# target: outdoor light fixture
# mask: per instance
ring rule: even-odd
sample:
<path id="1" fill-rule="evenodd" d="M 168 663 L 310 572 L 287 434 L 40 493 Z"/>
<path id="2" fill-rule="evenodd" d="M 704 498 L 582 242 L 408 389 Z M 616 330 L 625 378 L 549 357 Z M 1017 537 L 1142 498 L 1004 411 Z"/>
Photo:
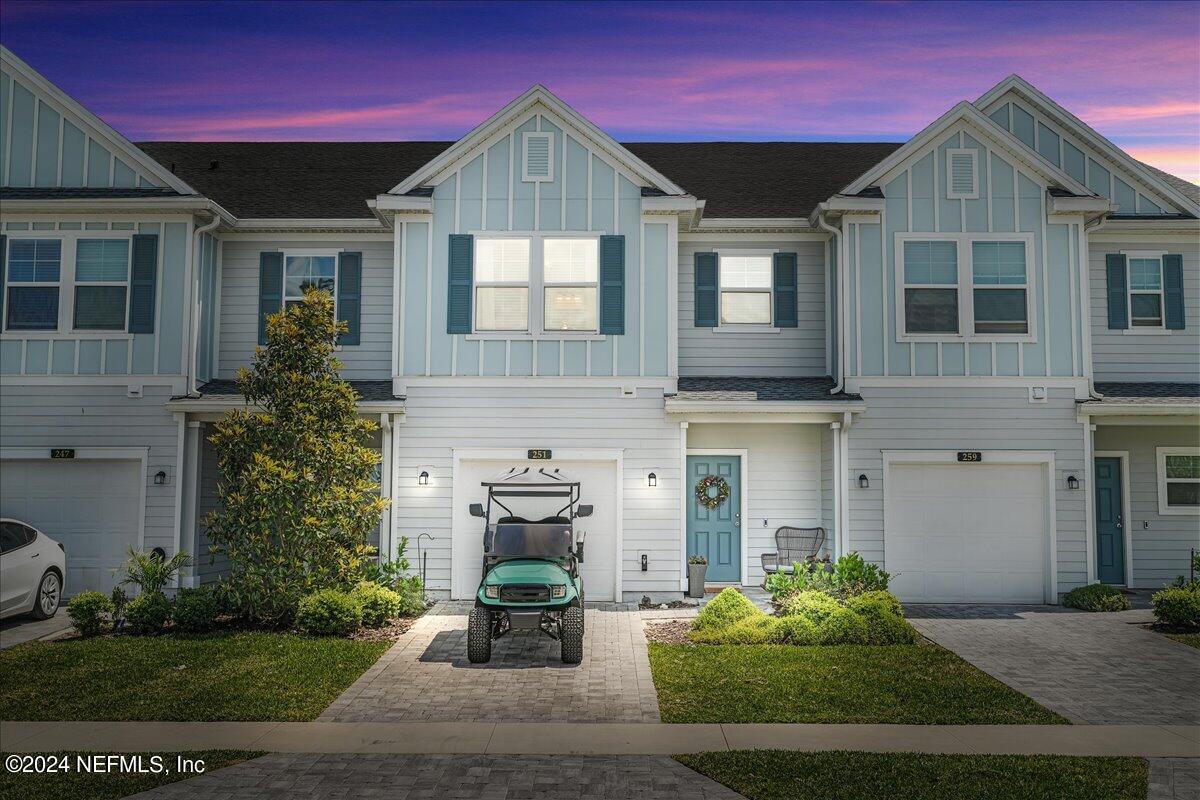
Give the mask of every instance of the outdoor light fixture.
<path id="1" fill-rule="evenodd" d="M 1067 488 L 1070 490 L 1077 490 L 1079 487 L 1079 482 L 1075 475 L 1069 475 L 1066 480 Z"/>
<path id="2" fill-rule="evenodd" d="M 422 470 L 418 476 L 418 485 L 422 486 L 426 486 L 429 484 L 429 480 L 430 476 L 428 470 Z"/>
<path id="3" fill-rule="evenodd" d="M 657 487 L 657 476 L 655 472 L 650 472 L 647 477 L 647 482 L 649 487 Z"/>
<path id="4" fill-rule="evenodd" d="M 164 471 L 160 470 L 155 474 L 154 479 L 154 485 L 165 485 L 167 479 L 167 475 Z"/>
<path id="5" fill-rule="evenodd" d="M 865 473 L 858 476 L 858 481 L 860 489 L 865 489 L 869 488 L 869 480 Z"/>

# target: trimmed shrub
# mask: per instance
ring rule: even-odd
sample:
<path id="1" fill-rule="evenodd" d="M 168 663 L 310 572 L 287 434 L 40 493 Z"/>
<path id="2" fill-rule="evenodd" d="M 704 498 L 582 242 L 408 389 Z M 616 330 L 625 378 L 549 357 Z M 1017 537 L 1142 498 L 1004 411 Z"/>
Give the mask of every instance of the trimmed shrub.
<path id="1" fill-rule="evenodd" d="M 777 624 L 775 629 L 776 643 L 798 646 L 816 645 L 818 637 L 817 628 L 807 617 L 800 615 L 777 617 Z"/>
<path id="2" fill-rule="evenodd" d="M 300 600 L 296 616 L 296 624 L 301 631 L 310 635 L 322 636 L 327 635 L 346 635 L 355 631 L 362 624 L 362 609 L 353 597 L 348 593 L 332 589 L 325 589 L 306 596 Z"/>
<path id="3" fill-rule="evenodd" d="M 689 637 L 695 642 L 703 644 L 764 644 L 776 641 L 779 619 L 760 612 L 753 616 L 745 617 L 726 627 L 718 628 L 708 628 L 689 632 Z"/>
<path id="4" fill-rule="evenodd" d="M 1112 586 L 1096 583 L 1071 590 L 1063 596 L 1063 605 L 1091 612 L 1105 612 L 1129 610 L 1132 606 L 1129 599 L 1122 590 Z"/>
<path id="5" fill-rule="evenodd" d="M 846 607 L 861 613 L 861 609 L 870 606 L 878 606 L 903 619 L 904 614 L 903 608 L 898 598 L 886 591 L 872 591 L 846 599 Z"/>
<path id="6" fill-rule="evenodd" d="M 362 582 L 356 586 L 352 593 L 352 598 L 359 604 L 361 611 L 362 625 L 371 628 L 377 628 L 383 626 L 390 619 L 399 615 L 402 598 L 398 593 L 384 586 L 370 582 Z"/>
<path id="7" fill-rule="evenodd" d="M 842 609 L 841 604 L 834 598 L 823 592 L 810 590 L 796 593 L 785 598 L 781 605 L 781 613 L 785 616 L 800 615 L 805 617 L 818 626 L 829 616 Z"/>
<path id="8" fill-rule="evenodd" d="M 113 606 L 111 600 L 103 594 L 93 591 L 89 591 L 78 594 L 68 603 L 67 612 L 76 630 L 84 637 L 94 636 L 102 632 L 106 623 L 105 615 L 113 613 Z"/>
<path id="9" fill-rule="evenodd" d="M 160 592 L 148 592 L 139 595 L 128 602 L 125 611 L 126 626 L 132 633 L 140 635 L 152 635 L 161 632 L 171 615 L 171 601 Z"/>
<path id="10" fill-rule="evenodd" d="M 183 633 L 202 633 L 210 631 L 215 627 L 219 606 L 215 593 L 209 587 L 181 588 L 175 599 L 175 604 L 172 616 L 176 627 Z"/>
<path id="11" fill-rule="evenodd" d="M 1152 598 L 1154 615 L 1160 624 L 1175 628 L 1200 628 L 1200 584 L 1193 584 L 1183 588 L 1168 588 L 1155 593 Z"/>
<path id="12" fill-rule="evenodd" d="M 918 640 L 918 632 L 902 617 L 902 606 L 894 596 L 886 592 L 876 591 L 849 598 L 846 602 L 847 609 L 859 614 L 867 624 L 868 644 L 875 645 L 912 644 Z"/>
<path id="13" fill-rule="evenodd" d="M 824 618 L 817 626 L 817 643 L 823 645 L 858 645 L 867 644 L 869 640 L 867 623 L 862 616 L 846 608 L 839 606 L 835 611 Z"/>
<path id="14" fill-rule="evenodd" d="M 412 576 L 398 580 L 393 588 L 400 598 L 400 605 L 397 612 L 399 616 L 408 617 L 418 616 L 426 610 L 427 606 L 425 601 L 422 581 L 420 576 Z"/>
<path id="15" fill-rule="evenodd" d="M 701 609 L 692 626 L 695 631 L 725 628 L 745 618 L 763 614 L 748 598 L 732 587 L 725 589 Z"/>

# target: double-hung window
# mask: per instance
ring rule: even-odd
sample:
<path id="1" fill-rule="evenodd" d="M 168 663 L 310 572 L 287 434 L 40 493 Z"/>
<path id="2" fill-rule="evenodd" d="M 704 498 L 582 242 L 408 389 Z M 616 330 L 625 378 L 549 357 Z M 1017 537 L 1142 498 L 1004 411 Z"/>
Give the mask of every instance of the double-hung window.
<path id="1" fill-rule="evenodd" d="M 1156 449 L 1159 496 L 1159 513 L 1166 515 L 1200 514 L 1200 448 L 1192 447 L 1161 447 Z"/>
<path id="2" fill-rule="evenodd" d="M 594 238 L 544 238 L 543 243 L 543 329 L 548 332 L 564 331 L 589 332 L 598 330 L 598 240 Z"/>
<path id="3" fill-rule="evenodd" d="M 1026 253 L 1024 241 L 974 241 L 972 245 L 972 263 L 974 330 L 976 334 L 1027 334 L 1029 330 L 1028 317 Z"/>
<path id="4" fill-rule="evenodd" d="M 1129 301 L 1129 317 L 1132 328 L 1163 328 L 1163 274 L 1161 258 L 1131 256 L 1128 261 Z"/>
<path id="5" fill-rule="evenodd" d="M 56 239 L 10 239 L 6 280 L 7 288 L 5 329 L 12 331 L 52 331 L 58 329 L 62 242 Z"/>
<path id="6" fill-rule="evenodd" d="M 530 238 L 487 238 L 477 237 L 475 256 L 475 314 L 474 329 L 479 332 L 525 332 L 529 330 L 530 259 Z"/>
<path id="7" fill-rule="evenodd" d="M 130 239 L 79 239 L 76 244 L 73 327 L 77 331 L 98 331 L 125 330 L 127 326 L 127 305 L 130 269 Z"/>
<path id="8" fill-rule="evenodd" d="M 772 255 L 727 255 L 723 253 L 719 256 L 720 325 L 770 325 L 772 321 Z"/>
<path id="9" fill-rule="evenodd" d="M 957 243 L 953 241 L 926 241 L 908 240 L 903 243 L 903 270 L 904 332 L 911 334 L 959 334 L 959 288 Z"/>
<path id="10" fill-rule="evenodd" d="M 285 259 L 284 278 L 284 290 L 283 299 L 286 308 L 304 300 L 304 290 L 310 287 L 326 291 L 336 298 L 336 290 L 337 258 L 332 255 L 287 255 Z"/>

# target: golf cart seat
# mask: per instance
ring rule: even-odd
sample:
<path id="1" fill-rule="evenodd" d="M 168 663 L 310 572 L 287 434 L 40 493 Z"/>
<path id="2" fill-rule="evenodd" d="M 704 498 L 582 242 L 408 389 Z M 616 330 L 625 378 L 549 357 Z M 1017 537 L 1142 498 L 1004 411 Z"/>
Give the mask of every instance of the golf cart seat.
<path id="1" fill-rule="evenodd" d="M 528 524 L 530 521 L 522 517 L 514 516 L 506 516 L 498 519 L 496 524 L 500 525 L 513 524 Z"/>

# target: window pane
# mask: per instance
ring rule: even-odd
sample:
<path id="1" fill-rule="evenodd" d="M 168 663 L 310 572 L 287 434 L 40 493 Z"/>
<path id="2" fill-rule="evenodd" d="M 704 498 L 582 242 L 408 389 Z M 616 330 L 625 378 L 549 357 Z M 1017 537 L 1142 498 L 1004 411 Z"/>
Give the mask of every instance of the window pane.
<path id="1" fill-rule="evenodd" d="M 13 282 L 57 282 L 60 276 L 61 242 L 57 240 L 16 239 L 11 241 L 9 250 L 8 281 Z"/>
<path id="2" fill-rule="evenodd" d="M 1133 326 L 1161 326 L 1161 295 L 1155 294 L 1130 294 Z"/>
<path id="3" fill-rule="evenodd" d="M 336 258 L 332 256 L 289 256 L 286 261 L 285 270 L 285 297 L 301 298 L 306 287 L 311 286 L 333 293 L 336 273 Z"/>
<path id="4" fill-rule="evenodd" d="M 904 241 L 904 283 L 917 284 L 952 285 L 957 283 L 957 268 L 956 243 L 947 241 Z"/>
<path id="5" fill-rule="evenodd" d="M 719 261 L 720 267 L 720 285 L 722 289 L 757 288 L 770 289 L 772 284 L 772 256 L 722 256 Z"/>
<path id="6" fill-rule="evenodd" d="M 126 325 L 125 303 L 126 297 L 126 286 L 76 286 L 75 293 L 74 328 L 80 330 L 123 330 Z"/>
<path id="7" fill-rule="evenodd" d="M 1200 506 L 1200 482 L 1194 481 L 1167 482 L 1167 505 L 1172 506 Z"/>
<path id="8" fill-rule="evenodd" d="M 544 244 L 544 282 L 549 283 L 593 283 L 597 281 L 598 267 L 598 239 L 545 239 Z"/>
<path id="9" fill-rule="evenodd" d="M 546 331 L 589 331 L 597 329 L 597 289 L 589 287 L 552 287 L 544 289 L 544 327 Z"/>
<path id="10" fill-rule="evenodd" d="M 124 281 L 128 280 L 129 240 L 121 239 L 80 239 L 77 244 L 75 280 L 79 282 Z"/>
<path id="11" fill-rule="evenodd" d="M 771 324 L 771 296 L 769 292 L 721 292 L 721 324 Z"/>
<path id="12" fill-rule="evenodd" d="M 7 314 L 7 330 L 56 330 L 58 325 L 59 287 L 10 287 L 8 291 Z"/>
<path id="13" fill-rule="evenodd" d="M 1026 293 L 1024 289 L 976 289 L 973 294 L 974 300 L 975 329 L 977 333 L 1028 333 Z"/>
<path id="14" fill-rule="evenodd" d="M 1024 285 L 1026 281 L 1025 248 L 1023 242 L 974 242 L 972 252 L 972 267 L 974 282 L 980 285 L 998 285 L 1007 284 Z"/>
<path id="15" fill-rule="evenodd" d="M 1200 455 L 1165 455 L 1165 470 L 1167 478 L 1200 479 Z"/>
<path id="16" fill-rule="evenodd" d="M 1161 290 L 1161 275 L 1160 262 L 1156 259 L 1131 259 L 1129 263 L 1130 290 Z"/>
<path id="17" fill-rule="evenodd" d="M 958 294 L 956 289 L 911 289 L 905 289 L 905 325 L 907 333 L 958 333 Z"/>
<path id="18" fill-rule="evenodd" d="M 523 287 L 479 287 L 476 292 L 476 331 L 524 331 L 528 329 L 528 289 Z"/>
<path id="19" fill-rule="evenodd" d="M 527 282 L 529 277 L 529 265 L 530 243 L 528 239 L 478 239 L 476 245 L 475 280 L 481 282 Z"/>

